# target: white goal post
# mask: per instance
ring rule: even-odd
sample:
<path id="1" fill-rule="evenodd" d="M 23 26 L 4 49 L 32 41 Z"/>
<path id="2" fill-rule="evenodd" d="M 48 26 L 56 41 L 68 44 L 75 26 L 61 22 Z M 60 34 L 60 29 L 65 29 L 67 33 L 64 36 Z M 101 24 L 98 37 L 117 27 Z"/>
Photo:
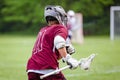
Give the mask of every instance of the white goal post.
<path id="1" fill-rule="evenodd" d="M 111 6 L 110 11 L 110 39 L 113 40 L 116 38 L 120 38 L 120 6 Z"/>
<path id="2" fill-rule="evenodd" d="M 79 44 L 83 44 L 84 42 L 83 28 L 83 17 L 82 13 L 76 13 L 75 16 L 76 21 L 75 22 L 76 25 L 74 27 L 72 31 L 72 42 Z"/>

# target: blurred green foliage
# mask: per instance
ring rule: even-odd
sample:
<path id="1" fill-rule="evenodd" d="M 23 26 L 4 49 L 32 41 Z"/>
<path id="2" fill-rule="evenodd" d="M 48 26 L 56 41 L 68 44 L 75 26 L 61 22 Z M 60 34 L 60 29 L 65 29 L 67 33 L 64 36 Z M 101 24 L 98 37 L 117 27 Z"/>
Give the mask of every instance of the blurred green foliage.
<path id="1" fill-rule="evenodd" d="M 120 1 L 118 0 L 0 0 L 0 33 L 13 32 L 18 32 L 33 33 L 31 34 L 37 33 L 42 26 L 46 24 L 45 22 L 44 15 L 44 7 L 47 5 L 61 5 L 67 12 L 70 8 L 71 9 L 78 13 L 82 13 L 84 18 L 84 30 L 85 34 L 99 34 L 103 33 L 104 34 L 108 34 L 109 32 L 109 18 L 110 6 L 120 5 Z M 105 29 L 103 31 L 105 32 L 101 32 L 101 28 Z"/>

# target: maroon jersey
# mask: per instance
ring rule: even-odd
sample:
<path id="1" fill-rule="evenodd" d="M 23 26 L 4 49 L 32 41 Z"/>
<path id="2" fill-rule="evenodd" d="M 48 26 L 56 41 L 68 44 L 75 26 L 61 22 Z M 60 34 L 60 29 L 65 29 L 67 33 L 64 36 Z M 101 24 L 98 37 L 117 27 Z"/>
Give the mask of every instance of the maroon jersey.
<path id="1" fill-rule="evenodd" d="M 60 25 L 54 25 L 52 26 L 47 26 L 41 29 L 37 37 L 36 43 L 34 45 L 33 52 L 32 50 L 32 55 L 28 62 L 27 66 L 27 70 L 31 70 L 29 69 L 35 70 L 50 69 L 56 69 L 58 67 L 59 63 L 58 64 L 58 59 L 60 56 L 60 55 L 56 49 L 55 48 L 54 43 L 54 39 L 56 35 L 60 35 L 61 36 L 66 40 L 67 36 L 67 30 L 64 26 Z"/>

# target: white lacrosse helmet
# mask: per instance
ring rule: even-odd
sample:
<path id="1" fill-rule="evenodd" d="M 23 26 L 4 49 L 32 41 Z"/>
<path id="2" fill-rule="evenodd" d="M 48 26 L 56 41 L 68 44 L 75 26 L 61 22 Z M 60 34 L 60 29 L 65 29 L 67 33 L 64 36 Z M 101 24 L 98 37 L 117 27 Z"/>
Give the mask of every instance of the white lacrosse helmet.
<path id="1" fill-rule="evenodd" d="M 68 16 L 75 16 L 75 12 L 72 10 L 70 10 L 67 12 Z"/>
<path id="2" fill-rule="evenodd" d="M 44 12 L 44 16 L 47 22 L 48 22 L 46 18 L 46 17 L 50 16 L 53 17 L 58 20 L 59 23 L 65 26 L 66 26 L 67 22 L 67 15 L 64 9 L 60 6 L 56 6 L 48 5 L 50 6 L 46 6 Z"/>

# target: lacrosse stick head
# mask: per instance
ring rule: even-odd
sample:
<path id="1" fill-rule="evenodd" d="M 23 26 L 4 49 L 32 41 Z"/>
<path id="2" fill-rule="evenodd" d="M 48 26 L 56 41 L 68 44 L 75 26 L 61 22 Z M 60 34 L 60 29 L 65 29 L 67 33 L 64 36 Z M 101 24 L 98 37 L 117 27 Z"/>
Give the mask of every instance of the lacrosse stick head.
<path id="1" fill-rule="evenodd" d="M 92 62 L 96 55 L 97 54 L 91 54 L 91 55 L 85 58 L 81 58 L 79 62 L 79 66 L 82 68 L 80 69 L 87 70 L 89 69 Z"/>

